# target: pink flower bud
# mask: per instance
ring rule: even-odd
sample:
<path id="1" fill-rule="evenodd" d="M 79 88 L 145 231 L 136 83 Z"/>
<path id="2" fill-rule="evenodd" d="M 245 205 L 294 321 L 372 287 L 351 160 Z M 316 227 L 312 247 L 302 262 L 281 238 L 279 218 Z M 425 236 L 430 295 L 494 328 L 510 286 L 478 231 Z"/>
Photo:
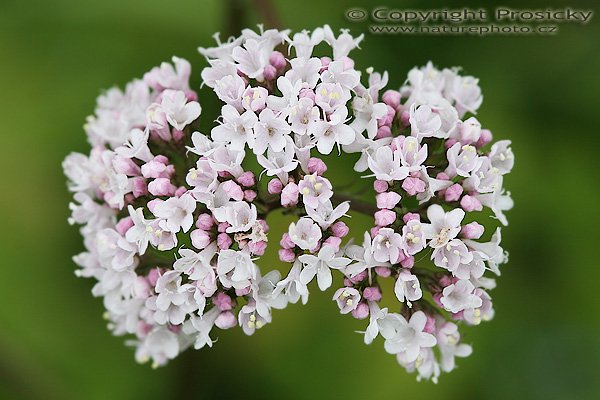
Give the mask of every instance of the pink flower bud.
<path id="1" fill-rule="evenodd" d="M 456 183 L 451 186 L 447 188 L 444 194 L 445 200 L 448 202 L 455 201 L 459 200 L 461 195 L 463 191 L 463 189 L 461 185 L 457 183 Z"/>
<path id="2" fill-rule="evenodd" d="M 280 249 L 278 252 L 279 258 L 282 262 L 286 262 L 290 263 L 294 261 L 296 257 L 296 256 L 293 250 L 289 249 Z"/>
<path id="3" fill-rule="evenodd" d="M 177 188 L 172 184 L 168 178 L 157 178 L 148 184 L 148 192 L 155 196 L 173 196 Z"/>
<path id="4" fill-rule="evenodd" d="M 229 329 L 236 326 L 237 325 L 237 321 L 235 315 L 230 311 L 227 311 L 220 313 L 215 320 L 215 326 L 216 326 L 220 329 Z"/>
<path id="5" fill-rule="evenodd" d="M 167 165 L 159 161 L 158 162 L 156 158 L 142 165 L 141 170 L 142 175 L 146 178 L 169 178 L 170 176 L 169 174 L 170 170 L 167 170 Z"/>
<path id="6" fill-rule="evenodd" d="M 112 164 L 116 172 L 130 176 L 139 176 L 141 173 L 140 167 L 134 163 L 131 159 L 124 157 L 120 156 L 116 156 L 113 160 Z"/>
<path id="7" fill-rule="evenodd" d="M 328 237 L 323 243 L 323 245 L 327 245 L 332 247 L 334 248 L 336 252 L 340 250 L 339 249 L 341 242 L 341 238 L 333 236 Z"/>
<path id="8" fill-rule="evenodd" d="M 253 186 L 256 182 L 254 173 L 250 171 L 247 171 L 243 173 L 237 178 L 237 182 L 241 185 L 245 187 L 249 187 Z"/>
<path id="9" fill-rule="evenodd" d="M 412 256 L 406 256 L 400 263 L 403 268 L 410 269 L 414 266 L 414 257 Z"/>
<path id="10" fill-rule="evenodd" d="M 353 277 L 348 278 L 352 284 L 357 284 L 363 281 L 367 278 L 368 274 L 369 273 L 365 270 L 357 274 Z"/>
<path id="11" fill-rule="evenodd" d="M 391 210 L 401 201 L 401 197 L 398 193 L 394 192 L 385 192 L 383 193 L 379 193 L 376 197 L 377 207 L 380 209 L 387 209 Z"/>
<path id="12" fill-rule="evenodd" d="M 440 293 L 436 293 L 432 296 L 434 301 L 440 308 L 444 308 L 443 303 L 442 305 L 441 300 L 442 294 Z"/>
<path id="13" fill-rule="evenodd" d="M 387 105 L 393 107 L 395 110 L 400 105 L 401 97 L 400 92 L 395 90 L 388 90 L 383 94 L 382 99 L 382 101 Z"/>
<path id="14" fill-rule="evenodd" d="M 214 221 L 211 215 L 207 213 L 204 213 L 199 215 L 197 220 L 196 223 L 196 227 L 200 229 L 207 230 L 211 229 L 214 224 Z"/>
<path id="15" fill-rule="evenodd" d="M 378 211 L 374 214 L 375 222 L 375 224 L 381 227 L 390 225 L 395 221 L 397 216 L 395 212 L 390 210 L 383 209 Z"/>
<path id="16" fill-rule="evenodd" d="M 228 234 L 224 233 L 220 233 L 217 237 L 217 245 L 219 249 L 223 250 L 227 249 L 231 246 L 233 242 L 231 238 Z"/>
<path id="17" fill-rule="evenodd" d="M 188 190 L 186 187 L 182 186 L 176 189 L 174 196 L 175 195 L 176 197 L 180 197 L 189 191 Z"/>
<path id="18" fill-rule="evenodd" d="M 448 275 L 444 275 L 439 279 L 439 283 L 442 287 L 446 287 L 451 285 L 452 283 L 453 285 L 452 277 Z"/>
<path id="19" fill-rule="evenodd" d="M 431 333 L 429 334 L 434 334 L 435 330 L 435 320 L 432 316 L 428 315 L 426 315 L 427 320 L 424 328 L 424 332 Z"/>
<path id="20" fill-rule="evenodd" d="M 144 178 L 140 177 L 134 177 L 132 183 L 133 183 L 133 187 L 132 192 L 135 198 L 148 194 L 148 187 L 146 182 Z"/>
<path id="21" fill-rule="evenodd" d="M 406 225 L 410 220 L 415 220 L 420 221 L 420 215 L 416 213 L 411 213 L 409 212 L 403 216 L 403 220 Z"/>
<path id="22" fill-rule="evenodd" d="M 212 298 L 213 304 L 222 311 L 228 311 L 233 309 L 234 307 L 234 303 L 231 297 L 225 293 L 223 292 L 219 292 L 214 296 Z"/>
<path id="23" fill-rule="evenodd" d="M 391 275 L 391 271 L 390 268 L 386 267 L 375 267 L 375 273 L 379 276 L 383 278 L 386 278 L 390 276 Z"/>
<path id="24" fill-rule="evenodd" d="M 468 212 L 475 211 L 480 211 L 484 208 L 483 207 L 481 203 L 476 197 L 468 195 L 466 195 L 461 199 L 460 204 L 463 209 L 464 210 Z"/>
<path id="25" fill-rule="evenodd" d="M 269 181 L 268 186 L 268 192 L 271 194 L 278 194 L 282 192 L 283 186 L 282 182 L 278 179 L 276 178 Z"/>
<path id="26" fill-rule="evenodd" d="M 244 296 L 250 293 L 251 289 L 251 286 L 247 286 L 247 287 L 239 289 L 235 289 L 235 294 L 239 297 Z"/>
<path id="27" fill-rule="evenodd" d="M 298 186 L 294 183 L 290 181 L 283 189 L 281 193 L 281 202 L 282 206 L 286 207 L 290 207 L 295 206 L 298 202 Z"/>
<path id="28" fill-rule="evenodd" d="M 226 222 L 223 222 L 218 224 L 217 229 L 219 233 L 225 233 L 227 228 L 230 227 L 230 224 Z"/>
<path id="29" fill-rule="evenodd" d="M 405 110 L 401 112 L 400 117 L 400 121 L 403 126 L 406 127 L 410 126 L 410 113 L 407 111 Z"/>
<path id="30" fill-rule="evenodd" d="M 171 133 L 172 133 L 173 140 L 177 142 L 181 141 L 185 136 L 184 132 L 176 129 L 173 129 Z"/>
<path id="31" fill-rule="evenodd" d="M 190 234 L 192 245 L 198 249 L 204 249 L 210 244 L 211 240 L 210 236 L 206 231 L 199 229 L 195 229 L 197 230 L 193 230 Z"/>
<path id="32" fill-rule="evenodd" d="M 369 309 L 368 305 L 364 302 L 360 302 L 357 306 L 351 313 L 353 317 L 360 320 L 365 319 L 369 316 Z"/>
<path id="33" fill-rule="evenodd" d="M 152 268 L 148 273 L 147 277 L 149 284 L 153 287 L 155 287 L 157 281 L 160 277 L 162 272 L 159 268 Z"/>
<path id="34" fill-rule="evenodd" d="M 251 190 L 246 190 L 243 192 L 244 196 L 244 200 L 248 202 L 253 202 L 257 196 L 257 194 L 255 191 Z"/>
<path id="35" fill-rule="evenodd" d="M 324 162 L 320 159 L 315 157 L 311 157 L 308 161 L 307 166 L 307 168 L 310 174 L 314 174 L 315 173 L 318 175 L 322 175 L 327 169 L 327 167 Z"/>
<path id="36" fill-rule="evenodd" d="M 321 57 L 321 63 L 322 67 L 320 71 L 321 72 L 322 72 L 327 69 L 328 65 L 332 62 L 332 59 L 329 57 L 324 56 L 326 57 Z"/>
<path id="37" fill-rule="evenodd" d="M 461 232 L 462 237 L 466 238 L 467 239 L 478 239 L 483 235 L 484 231 L 484 226 L 483 226 L 476 222 L 472 222 L 462 227 Z"/>
<path id="38" fill-rule="evenodd" d="M 372 287 L 366 287 L 363 292 L 363 296 L 366 300 L 375 301 L 380 301 L 382 297 L 382 294 L 378 286 L 374 286 Z"/>
<path id="39" fill-rule="evenodd" d="M 331 226 L 330 229 L 333 235 L 339 238 L 343 238 L 344 237 L 349 233 L 349 229 L 347 225 L 342 221 L 338 221 Z"/>
<path id="40" fill-rule="evenodd" d="M 480 138 L 479 139 L 476 144 L 477 147 L 482 147 L 491 142 L 493 137 L 491 131 L 486 129 L 482 129 Z"/>
<path id="41" fill-rule="evenodd" d="M 306 88 L 302 88 L 304 89 L 301 89 L 299 94 L 299 98 L 308 98 L 312 100 L 314 105 L 315 99 L 315 93 L 312 89 Z"/>
<path id="42" fill-rule="evenodd" d="M 450 180 L 450 178 L 445 172 L 441 172 L 436 175 L 436 179 L 441 180 Z"/>
<path id="43" fill-rule="evenodd" d="M 248 245 L 249 248 L 251 252 L 255 255 L 260 256 L 264 255 L 264 253 L 267 247 L 267 242 L 263 241 L 250 241 Z"/>
<path id="44" fill-rule="evenodd" d="M 376 136 L 375 138 L 378 139 L 387 138 L 392 136 L 391 130 L 389 126 L 384 125 L 380 127 L 379 127 L 377 131 Z"/>
<path id="45" fill-rule="evenodd" d="M 279 243 L 282 248 L 285 249 L 293 249 L 295 246 L 295 244 L 291 239 L 288 233 L 287 232 L 282 235 L 282 238 Z"/>
<path id="46" fill-rule="evenodd" d="M 370 229 L 370 234 L 373 239 L 378 233 L 381 228 L 380 226 L 376 226 Z"/>
<path id="47" fill-rule="evenodd" d="M 408 177 L 402 182 L 402 187 L 409 195 L 413 196 L 417 194 L 417 193 L 421 193 L 425 191 L 426 186 L 424 182 L 420 179 L 415 177 Z"/>
<path id="48" fill-rule="evenodd" d="M 132 218 L 128 216 L 128 217 L 123 218 L 117 223 L 115 228 L 120 235 L 124 236 L 127 231 L 130 228 L 134 225 Z"/>
<path id="49" fill-rule="evenodd" d="M 286 61 L 284 56 L 281 52 L 277 51 L 273 51 L 270 55 L 269 57 L 269 61 L 270 65 L 271 65 L 278 70 L 284 69 L 286 65 Z"/>
<path id="50" fill-rule="evenodd" d="M 156 206 L 156 205 L 160 204 L 165 201 L 164 200 L 157 198 L 154 199 L 149 201 L 146 206 L 149 210 L 149 211 L 153 213 Z"/>
<path id="51" fill-rule="evenodd" d="M 223 182 L 220 187 L 221 188 L 227 193 L 230 198 L 234 200 L 239 201 L 243 200 L 244 196 L 243 190 L 241 188 L 238 184 L 231 180 L 225 182 Z"/>
<path id="52" fill-rule="evenodd" d="M 386 181 L 380 180 L 375 180 L 373 186 L 374 186 L 374 190 L 378 193 L 382 193 L 388 190 L 388 184 Z"/>
<path id="53" fill-rule="evenodd" d="M 451 148 L 456 142 L 457 144 L 457 140 L 452 138 L 445 141 L 447 142 L 444 143 L 444 147 L 447 149 Z"/>
<path id="54" fill-rule="evenodd" d="M 277 70 L 274 66 L 270 65 L 266 65 L 264 68 L 263 73 L 265 80 L 270 81 L 274 80 L 277 75 Z"/>

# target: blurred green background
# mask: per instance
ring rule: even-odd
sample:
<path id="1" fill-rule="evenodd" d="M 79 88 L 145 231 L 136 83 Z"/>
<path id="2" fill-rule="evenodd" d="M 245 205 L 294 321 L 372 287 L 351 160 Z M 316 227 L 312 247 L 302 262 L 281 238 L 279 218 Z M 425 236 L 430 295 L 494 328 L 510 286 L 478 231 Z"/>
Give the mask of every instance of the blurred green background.
<path id="1" fill-rule="evenodd" d="M 474 345 L 474 354 L 449 375 L 442 376 L 438 384 L 415 382 L 384 350 L 380 340 L 367 348 L 355 332 L 367 324 L 339 314 L 328 293 L 311 292 L 310 303 L 274 313 L 274 323 L 248 338 L 238 329 L 220 333 L 215 348 L 187 353 L 158 371 L 134 363 L 133 351 L 106 330 L 101 301 L 89 295 L 93 282 L 75 278 L 71 256 L 83 249 L 77 228 L 67 225 L 69 197 L 60 164 L 69 151 L 88 152 L 82 125 L 101 89 L 127 82 L 175 54 L 192 60 L 195 87 L 199 84 L 199 71 L 204 64 L 195 47 L 211 45 L 213 31 L 229 32 L 240 24 L 252 27 L 264 17 L 252 1 L 162 1 L 0 0 L 0 115 L 5 123 L 2 127 L 0 265 L 0 399 L 153 399 L 157 398 L 300 399 L 368 398 L 445 399 L 600 399 L 599 280 L 598 243 L 598 146 L 600 66 L 598 15 L 588 25 L 563 24 L 555 36 L 377 36 L 366 33 L 362 51 L 353 53 L 361 69 L 370 66 L 391 72 L 390 87 L 399 87 L 411 67 L 432 60 L 440 67 L 462 65 L 466 73 L 479 77 L 485 98 L 477 118 L 499 138 L 511 138 L 518 163 L 505 182 L 516 203 L 502 241 L 511 256 L 492 295 L 497 314 L 493 321 L 465 331 L 465 341 Z M 276 3 L 275 8 L 282 25 L 297 30 L 329 23 L 333 28 L 348 27 L 355 34 L 367 31 L 367 24 L 346 22 L 343 11 L 356 5 L 367 9 L 387 2 L 302 0 Z M 571 7 L 593 9 L 596 1 L 505 1 L 500 4 L 521 8 Z M 457 7 L 452 1 L 394 1 L 400 9 Z M 217 103 L 203 90 L 205 114 L 213 118 Z M 364 230 L 370 220 L 358 217 L 352 220 L 353 227 Z M 280 232 L 286 222 L 275 217 L 269 222 Z M 274 258 L 260 260 L 264 270 L 276 265 Z M 333 169 L 348 168 L 351 161 L 339 160 Z M 493 9 L 492 2 L 462 4 Z M 232 19 L 232 3 L 238 11 Z"/>

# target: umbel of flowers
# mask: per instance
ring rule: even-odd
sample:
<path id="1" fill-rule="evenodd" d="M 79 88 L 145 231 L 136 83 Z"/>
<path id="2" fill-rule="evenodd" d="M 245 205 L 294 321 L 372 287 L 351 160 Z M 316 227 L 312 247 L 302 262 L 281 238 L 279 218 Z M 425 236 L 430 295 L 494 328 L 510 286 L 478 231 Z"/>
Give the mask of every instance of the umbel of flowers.
<path id="1" fill-rule="evenodd" d="M 209 135 L 198 132 L 201 109 L 197 93 L 189 87 L 190 64 L 177 56 L 128 84 L 124 91 L 114 88 L 99 96 L 95 113 L 87 119 L 85 130 L 92 148 L 89 155 L 71 153 L 63 164 L 73 196 L 71 223 L 80 224 L 86 250 L 75 257 L 78 276 L 95 278 L 94 295 L 103 298 L 110 329 L 117 335 L 129 335 L 138 361 L 160 366 L 187 349 L 214 345 L 215 330 L 241 327 L 248 336 L 272 321 L 272 310 L 285 308 L 288 303 L 307 302 L 311 285 L 323 290 L 331 288 L 333 272 L 343 274 L 343 287 L 334 289 L 333 298 L 341 312 L 365 321 L 364 342 L 369 344 L 381 335 L 384 346 L 408 371 L 417 371 L 419 377 L 436 381 L 441 371 L 452 371 L 456 358 L 470 355 L 471 347 L 460 342 L 459 324 L 475 325 L 494 316 L 489 290 L 496 285 L 486 272 L 497 275 L 507 256 L 500 246 L 500 227 L 486 241 L 480 220 L 491 214 L 503 225 L 512 202 L 503 188 L 503 176 L 511 171 L 514 161 L 508 140 L 492 143 L 492 134 L 473 116 L 483 101 L 477 78 L 459 75 L 457 69 L 413 68 L 401 89 L 384 91 L 388 73 L 358 72 L 349 54 L 363 39 L 325 27 L 309 32 L 244 30 L 241 36 L 200 51 L 209 63 L 201 72 L 203 84 L 211 88 L 223 104 L 220 115 Z M 372 179 L 376 195 L 373 206 L 357 208 L 373 215 L 375 227 L 361 235 L 362 244 L 344 241 L 350 230 L 342 219 L 356 204 L 337 192 L 326 176 L 327 166 L 319 156 L 333 153 L 361 153 L 355 168 L 357 175 Z M 297 217 L 282 238 L 268 238 L 267 214 L 281 207 Z M 258 264 L 268 244 L 278 247 L 280 261 L 289 264 L 289 273 L 283 279 L 278 271 L 263 273 Z M 380 282 L 393 279 L 394 307 L 380 307 L 383 295 Z M 261 172 L 243 169 L 248 158 L 254 158 L 262 168 Z M 326 53 L 314 54 L 317 47 Z"/>

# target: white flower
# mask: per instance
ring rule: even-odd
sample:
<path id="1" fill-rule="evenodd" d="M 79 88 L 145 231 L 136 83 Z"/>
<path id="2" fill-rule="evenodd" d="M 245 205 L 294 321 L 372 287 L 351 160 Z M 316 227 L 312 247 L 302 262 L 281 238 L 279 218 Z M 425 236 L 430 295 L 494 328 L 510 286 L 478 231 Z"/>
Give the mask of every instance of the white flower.
<path id="1" fill-rule="evenodd" d="M 191 194 L 185 194 L 180 197 L 172 197 L 163 202 L 157 204 L 153 210 L 153 214 L 159 218 L 163 219 L 160 224 L 162 229 L 171 232 L 176 233 L 180 231 L 187 232 L 193 226 L 193 213 L 196 208 L 196 202 Z"/>
<path id="2" fill-rule="evenodd" d="M 286 138 L 286 145 L 283 151 L 276 152 L 270 148 L 267 151 L 266 157 L 260 153 L 257 157 L 258 163 L 264 168 L 268 176 L 272 176 L 277 175 L 282 182 L 286 182 L 289 176 L 288 173 L 294 170 L 298 165 L 298 161 L 294 159 L 295 153 L 294 145 L 291 138 Z"/>
<path id="3" fill-rule="evenodd" d="M 447 245 L 435 249 L 432 254 L 432 259 L 434 260 L 434 264 L 439 267 L 444 268 L 451 272 L 455 275 L 455 272 L 461 264 L 467 264 L 471 262 L 473 258 L 473 254 L 468 249 L 466 245 L 460 239 L 453 239 L 446 244 Z"/>
<path id="4" fill-rule="evenodd" d="M 492 237 L 490 242 L 484 243 L 477 242 L 469 239 L 464 241 L 467 246 L 478 253 L 484 261 L 485 260 L 490 268 L 495 274 L 500 275 L 499 265 L 508 261 L 508 255 L 500 245 L 501 239 L 501 228 L 498 227 Z"/>
<path id="5" fill-rule="evenodd" d="M 416 360 L 419 355 L 422 348 L 427 348 L 435 346 L 436 342 L 436 338 L 432 335 L 423 331 L 427 321 L 426 315 L 421 311 L 416 311 L 407 322 L 401 315 L 393 314 L 392 327 L 381 331 L 385 339 L 384 347 L 387 352 L 393 354 L 402 354 L 402 357 L 405 362 L 412 362 Z"/>
<path id="6" fill-rule="evenodd" d="M 362 246 L 354 245 L 351 244 L 346 247 L 345 252 L 347 256 L 351 258 L 354 262 L 347 267 L 344 272 L 349 276 L 353 277 L 365 270 L 377 267 L 389 267 L 392 265 L 388 262 L 383 262 L 377 261 L 374 257 L 374 251 L 371 238 L 368 232 L 364 232 L 364 240 Z"/>
<path id="7" fill-rule="evenodd" d="M 352 37 L 348 32 L 350 31 L 346 29 L 340 30 L 340 34 L 336 39 L 335 35 L 328 24 L 323 27 L 323 32 L 325 41 L 330 44 L 333 50 L 333 56 L 334 60 L 338 60 L 342 58 L 347 56 L 352 49 L 358 48 L 360 43 L 365 36 L 362 34 L 356 38 Z"/>
<path id="8" fill-rule="evenodd" d="M 320 121 L 320 115 L 319 108 L 315 106 L 313 101 L 309 98 L 304 97 L 299 99 L 296 105 L 290 108 L 288 118 L 288 120 L 291 125 L 291 129 L 295 134 L 304 135 L 308 133 L 314 133 L 317 127 L 316 121 Z"/>
<path id="9" fill-rule="evenodd" d="M 96 250 L 101 264 L 105 267 L 114 269 L 116 271 L 121 271 L 135 266 L 138 262 L 134 258 L 138 250 L 137 246 L 129 242 L 113 229 L 108 228 L 100 230 L 96 235 L 95 240 Z"/>
<path id="10" fill-rule="evenodd" d="M 444 137 L 444 133 L 441 131 L 442 121 L 439 115 L 433 112 L 431 108 L 427 105 L 418 105 L 415 102 L 410 108 L 410 115 L 409 120 L 411 127 L 411 135 L 415 137 L 420 141 L 423 137 Z"/>
<path id="11" fill-rule="evenodd" d="M 330 200 L 319 202 L 316 208 L 312 208 L 306 204 L 305 207 L 308 216 L 312 219 L 324 230 L 325 230 L 348 212 L 350 208 L 350 203 L 347 201 L 341 203 L 334 209 Z"/>
<path id="12" fill-rule="evenodd" d="M 336 301 L 340 310 L 341 314 L 347 314 L 354 310 L 358 305 L 360 301 L 361 297 L 359 292 L 357 289 L 350 287 L 345 287 L 337 290 L 334 294 L 332 300 Z"/>
<path id="13" fill-rule="evenodd" d="M 242 289 L 248 287 L 257 277 L 257 267 L 252 261 L 248 253 L 242 251 L 228 250 L 220 250 L 217 261 L 217 271 L 218 277 L 224 287 L 228 288 L 232 287 L 236 289 Z"/>
<path id="14" fill-rule="evenodd" d="M 215 321 L 220 313 L 219 307 L 214 307 L 199 317 L 195 316 L 191 316 L 190 320 L 184 326 L 183 331 L 190 336 L 195 337 L 194 346 L 195 349 L 200 349 L 207 345 L 212 348 L 213 341 L 210 337 L 210 332 L 214 326 Z"/>
<path id="15" fill-rule="evenodd" d="M 243 110 L 242 100 L 243 102 L 243 94 L 246 89 L 246 81 L 236 74 L 232 75 L 227 75 L 216 81 L 214 89 L 216 96 L 228 105 L 232 106 L 240 112 Z"/>
<path id="16" fill-rule="evenodd" d="M 374 259 L 379 262 L 385 262 L 389 261 L 392 263 L 396 263 L 402 249 L 402 236 L 390 228 L 381 228 L 373 240 L 372 248 Z"/>
<path id="17" fill-rule="evenodd" d="M 273 270 L 260 279 L 252 285 L 251 292 L 252 297 L 254 300 L 257 313 L 268 322 L 271 322 L 271 308 L 282 309 L 287 305 L 287 297 L 280 292 L 275 292 L 275 289 L 281 277 L 279 271 Z"/>
<path id="18" fill-rule="evenodd" d="M 408 271 L 404 270 L 399 274 L 394 287 L 394 292 L 397 298 L 401 302 L 406 302 L 409 307 L 412 307 L 411 301 L 415 301 L 421 299 L 423 294 L 420 285 L 418 278 L 414 275 Z"/>
<path id="19" fill-rule="evenodd" d="M 355 133 L 354 129 L 344 123 L 347 115 L 347 109 L 341 107 L 339 110 L 331 115 L 329 121 L 323 121 L 315 123 L 313 133 L 317 141 L 316 144 L 317 150 L 322 154 L 330 154 L 335 144 L 340 151 L 340 145 L 349 145 L 355 140 Z"/>
<path id="20" fill-rule="evenodd" d="M 250 78 L 262 81 L 264 68 L 268 65 L 269 57 L 272 50 L 270 46 L 264 45 L 264 42 L 260 42 L 254 39 L 247 39 L 243 46 L 235 47 L 232 52 L 232 57 L 238 64 L 237 68 L 243 73 Z"/>
<path id="21" fill-rule="evenodd" d="M 285 149 L 287 141 L 286 139 L 290 133 L 291 129 L 287 122 L 282 118 L 275 115 L 271 109 L 265 108 L 259 115 L 259 120 L 254 127 L 254 142 L 252 145 L 252 149 L 255 154 L 263 154 L 269 147 L 275 152 L 279 152 Z"/>
<path id="22" fill-rule="evenodd" d="M 421 251 L 425 247 L 426 241 L 423 229 L 422 228 L 422 224 L 419 220 L 413 219 L 407 222 L 402 228 L 402 235 L 403 245 L 402 247 L 408 255 L 414 255 Z"/>
<path id="23" fill-rule="evenodd" d="M 441 367 L 443 371 L 448 372 L 452 371 L 455 367 L 455 357 L 467 357 L 472 353 L 472 349 L 470 345 L 459 343 L 460 337 L 457 325 L 451 322 L 446 322 L 441 318 L 436 322 L 444 324 L 437 331 L 436 336 L 441 358 Z"/>
<path id="24" fill-rule="evenodd" d="M 250 230 L 256 221 L 257 215 L 256 205 L 252 204 L 251 205 L 244 201 L 238 201 L 236 202 L 232 202 L 225 206 L 213 211 L 214 217 L 220 222 L 226 222 L 230 225 L 226 230 L 227 233 L 241 232 L 245 232 Z"/>
<path id="25" fill-rule="evenodd" d="M 311 88 L 311 89 L 315 87 L 320 77 L 319 73 L 322 66 L 320 58 L 295 58 L 290 60 L 291 68 L 286 73 L 284 77 L 294 84 L 298 81 L 302 82 L 302 87 Z"/>
<path id="26" fill-rule="evenodd" d="M 238 320 L 239 324 L 246 335 L 252 335 L 256 330 L 261 328 L 269 322 L 259 314 L 257 313 L 256 309 L 256 305 L 254 301 L 250 301 L 250 302 L 242 307 L 238 315 Z"/>
<path id="27" fill-rule="evenodd" d="M 421 166 L 425 161 L 428 155 L 427 144 L 420 146 L 419 141 L 414 137 L 410 136 L 405 138 L 402 144 L 401 149 L 401 161 L 402 165 L 408 167 L 410 172 L 415 172 L 421 170 Z"/>
<path id="28" fill-rule="evenodd" d="M 323 29 L 316 29 L 311 35 L 306 30 L 294 34 L 292 39 L 289 42 L 289 48 L 293 47 L 296 53 L 296 57 L 305 58 L 310 58 L 314 47 L 323 41 Z"/>
<path id="29" fill-rule="evenodd" d="M 309 292 L 306 285 L 300 281 L 300 273 L 302 269 L 302 264 L 296 259 L 286 278 L 278 282 L 274 290 L 273 295 L 277 295 L 283 292 L 289 302 L 295 304 L 301 297 L 303 305 L 308 301 Z"/>
<path id="30" fill-rule="evenodd" d="M 185 93 L 181 91 L 167 90 L 162 92 L 161 108 L 165 112 L 167 120 L 172 126 L 179 130 L 183 130 L 188 125 L 199 117 L 201 113 L 201 108 L 199 103 L 195 101 L 188 102 Z"/>
<path id="31" fill-rule="evenodd" d="M 232 149 L 239 150 L 243 150 L 246 144 L 253 139 L 254 134 L 253 129 L 258 119 L 252 111 L 246 111 L 240 114 L 236 108 L 230 105 L 223 105 L 221 112 L 223 119 L 221 124 L 212 129 L 211 136 L 216 142 L 224 142 L 229 143 Z"/>
<path id="32" fill-rule="evenodd" d="M 427 216 L 431 224 L 422 224 L 426 238 L 430 239 L 429 246 L 433 248 L 438 248 L 446 245 L 451 240 L 457 236 L 461 228 L 460 224 L 466 213 L 461 209 L 454 209 L 446 213 L 440 205 L 434 204 L 427 209 Z"/>
<path id="33" fill-rule="evenodd" d="M 129 214 L 133 221 L 134 225 L 127 230 L 125 237 L 129 242 L 137 244 L 140 255 L 144 255 L 154 231 L 151 225 L 151 221 L 145 219 L 142 207 L 135 209 L 130 205 L 128 208 Z"/>
<path id="34" fill-rule="evenodd" d="M 130 131 L 128 139 L 124 146 L 119 147 L 114 151 L 120 155 L 127 158 L 135 158 L 147 162 L 154 158 L 148 147 L 149 130 L 134 129 Z"/>
<path id="35" fill-rule="evenodd" d="M 511 147 L 510 149 L 511 141 L 509 140 L 500 140 L 492 145 L 489 157 L 491 161 L 492 166 L 498 169 L 500 174 L 505 174 L 509 173 L 512 169 L 514 165 L 514 157 Z"/>
<path id="36" fill-rule="evenodd" d="M 151 359 L 153 360 L 152 366 L 155 368 L 164 364 L 170 359 L 174 359 L 179 353 L 179 343 L 177 335 L 164 326 L 157 326 L 144 337 L 137 345 L 135 357 L 139 363 L 144 363 Z"/>
<path id="37" fill-rule="evenodd" d="M 330 287 L 332 283 L 332 276 L 330 268 L 337 269 L 341 269 L 347 266 L 350 262 L 349 258 L 341 257 L 336 257 L 335 250 L 332 246 L 324 245 L 319 251 L 318 255 L 305 254 L 298 257 L 298 260 L 304 264 L 304 268 L 300 274 L 300 282 L 307 285 L 316 275 L 319 288 L 323 291 Z"/>
<path id="38" fill-rule="evenodd" d="M 340 60 L 338 61 L 333 61 L 327 66 L 327 70 L 324 71 L 321 78 L 323 82 L 332 83 L 338 83 L 343 87 L 350 90 L 354 89 L 359 83 L 360 79 L 360 73 L 353 69 L 346 69 L 344 65 L 344 61 Z"/>
<path id="39" fill-rule="evenodd" d="M 401 180 L 405 179 L 409 174 L 409 168 L 402 165 L 401 154 L 401 150 L 392 151 L 391 147 L 387 146 L 382 146 L 377 149 L 372 156 L 369 156 L 368 161 L 369 168 L 377 179 L 386 181 Z"/>
<path id="40" fill-rule="evenodd" d="M 446 170 L 448 176 L 453 177 L 457 175 L 464 177 L 469 177 L 471 172 L 479 167 L 481 161 L 474 146 L 470 145 L 463 145 L 459 142 L 456 142 L 451 148 L 447 150 L 447 157 L 449 165 Z"/>
<path id="41" fill-rule="evenodd" d="M 310 218 L 303 217 L 296 223 L 291 223 L 288 232 L 291 239 L 298 247 L 304 250 L 308 250 L 316 248 L 322 236 L 322 232 L 318 225 L 313 222 Z"/>
<path id="42" fill-rule="evenodd" d="M 175 325 L 179 325 L 184 322 L 186 315 L 198 309 L 198 306 L 193 298 L 194 288 L 192 284 L 182 284 L 181 272 L 171 270 L 166 272 L 158 279 L 155 287 L 156 297 L 151 297 L 147 299 L 146 304 L 149 310 L 154 311 L 153 316 L 154 320 L 159 324 L 163 325 L 169 323 Z"/>
<path id="43" fill-rule="evenodd" d="M 440 300 L 445 309 L 450 312 L 456 313 L 468 308 L 476 308 L 482 305 L 482 299 L 473 293 L 475 286 L 468 280 L 458 280 L 457 282 L 448 286 L 443 289 L 442 296 Z"/>

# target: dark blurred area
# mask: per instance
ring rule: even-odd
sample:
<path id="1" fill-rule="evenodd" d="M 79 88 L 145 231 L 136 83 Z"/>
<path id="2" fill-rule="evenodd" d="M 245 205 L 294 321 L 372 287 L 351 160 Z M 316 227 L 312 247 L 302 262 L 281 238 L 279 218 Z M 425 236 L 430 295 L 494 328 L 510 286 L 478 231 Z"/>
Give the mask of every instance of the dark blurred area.
<path id="1" fill-rule="evenodd" d="M 560 24 L 557 35 L 421 36 L 369 34 L 367 22 L 349 22 L 343 12 L 356 6 L 369 10 L 387 1 L 278 1 L 270 11 L 265 1 L 109 0 L 86 2 L 71 0 L 0 1 L 0 112 L 2 116 L 2 194 L 0 302 L 0 399 L 143 399 L 166 398 L 289 399 L 386 398 L 425 399 L 600 399 L 600 344 L 598 242 L 599 211 L 598 146 L 600 75 L 600 33 L 596 14 L 588 24 Z M 440 378 L 440 383 L 416 382 L 378 342 L 366 347 L 357 331 L 365 328 L 367 322 L 340 315 L 328 292 L 313 290 L 307 306 L 294 305 L 275 313 L 273 323 L 248 338 L 238 329 L 219 333 L 215 347 L 186 353 L 165 367 L 154 371 L 147 365 L 137 365 L 123 338 L 111 336 L 104 325 L 102 300 L 91 297 L 92 282 L 76 278 L 71 257 L 84 249 L 77 228 L 67 224 L 69 198 L 60 161 L 71 151 L 89 152 L 82 126 L 102 88 L 123 84 L 174 55 L 189 59 L 194 67 L 192 84 L 197 89 L 205 62 L 195 48 L 213 44 L 212 33 L 253 27 L 263 19 L 297 31 L 327 24 L 365 34 L 362 50 L 352 53 L 360 70 L 370 66 L 390 72 L 390 88 L 399 88 L 411 68 L 431 60 L 439 67 L 462 66 L 464 73 L 478 77 L 485 97 L 477 117 L 499 139 L 511 139 L 516 159 L 515 169 L 504 181 L 516 204 L 508 214 L 510 224 L 503 232 L 503 246 L 511 255 L 492 294 L 496 311 L 494 321 L 463 330 L 466 342 L 473 345 L 474 355 L 459 361 L 459 369 Z M 566 8 L 595 9 L 596 1 L 505 1 L 497 5 L 526 9 Z M 435 9 L 467 6 L 494 10 L 494 2 L 412 1 L 393 2 L 396 9 Z M 205 88 L 200 93 L 206 131 L 216 115 L 219 103 Z M 334 183 L 344 184 L 353 158 L 333 159 L 330 168 Z M 358 238 L 372 221 L 357 215 L 350 224 Z M 274 215 L 269 222 L 275 232 L 282 232 L 290 221 Z M 279 263 L 272 253 L 260 261 L 267 270 Z"/>

